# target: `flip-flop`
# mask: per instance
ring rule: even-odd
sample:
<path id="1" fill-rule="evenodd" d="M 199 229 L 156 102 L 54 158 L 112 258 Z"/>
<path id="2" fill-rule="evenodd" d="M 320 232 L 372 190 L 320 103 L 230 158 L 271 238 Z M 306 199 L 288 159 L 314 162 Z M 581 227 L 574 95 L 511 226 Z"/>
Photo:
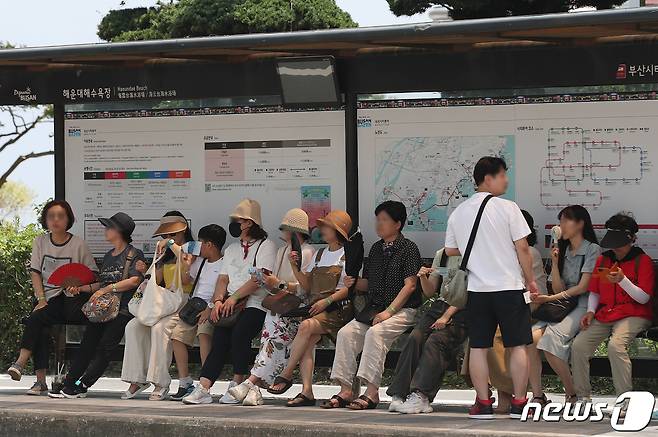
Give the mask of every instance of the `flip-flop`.
<path id="1" fill-rule="evenodd" d="M 316 401 L 317 400 L 308 398 L 308 397 L 301 393 L 300 393 L 292 399 L 287 402 L 286 405 L 288 407 L 299 407 L 314 406 L 316 405 Z"/>
<path id="2" fill-rule="evenodd" d="M 272 394 L 279 395 L 284 393 L 288 391 L 292 386 L 292 381 L 285 378 L 281 376 L 276 376 L 272 384 L 268 389 L 267 387 L 267 391 Z M 278 390 L 272 388 L 280 384 L 285 384 L 283 388 Z"/>
<path id="3" fill-rule="evenodd" d="M 347 405 L 347 408 L 353 410 L 367 410 L 374 409 L 379 405 L 373 401 L 365 395 L 363 395 L 358 398 Z M 361 400 L 366 402 L 366 406 L 359 402 L 356 400 Z"/>
<path id="4" fill-rule="evenodd" d="M 325 409 L 341 408 L 345 408 L 346 406 L 349 402 L 338 395 L 333 395 L 330 399 L 323 402 L 320 406 Z M 337 404 L 331 401 L 336 399 L 337 403 Z"/>

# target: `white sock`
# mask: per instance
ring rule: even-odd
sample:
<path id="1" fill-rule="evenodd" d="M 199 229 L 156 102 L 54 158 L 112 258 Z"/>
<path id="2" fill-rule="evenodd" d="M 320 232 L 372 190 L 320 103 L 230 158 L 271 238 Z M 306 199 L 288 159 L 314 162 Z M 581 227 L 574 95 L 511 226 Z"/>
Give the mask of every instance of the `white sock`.
<path id="1" fill-rule="evenodd" d="M 252 387 L 253 389 L 254 385 L 249 379 L 247 379 L 241 384 L 244 384 L 251 389 Z"/>

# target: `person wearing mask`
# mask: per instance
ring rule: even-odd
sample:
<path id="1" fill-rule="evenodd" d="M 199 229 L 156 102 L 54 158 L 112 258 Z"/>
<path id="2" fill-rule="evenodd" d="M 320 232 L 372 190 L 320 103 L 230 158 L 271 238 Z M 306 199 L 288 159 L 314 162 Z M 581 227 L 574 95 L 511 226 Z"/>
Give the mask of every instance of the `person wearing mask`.
<path id="1" fill-rule="evenodd" d="M 530 382 L 533 393 L 533 403 L 544 405 L 549 402 L 541 387 L 542 362 L 539 351 L 543 351 L 547 361 L 563 383 L 565 392 L 565 403 L 575 403 L 575 388 L 569 365 L 572 342 L 580 330 L 580 321 L 587 310 L 588 294 L 588 287 L 600 250 L 590 216 L 587 210 L 579 205 L 572 205 L 563 209 L 558 215 L 560 223 L 561 237 L 556 247 L 551 248 L 551 259 L 552 263 L 551 276 L 552 294 L 536 296 L 533 302 L 539 304 L 567 298 L 577 298 L 578 305 L 561 321 L 551 323 L 539 320 L 533 327 L 533 345 L 528 348 L 530 363 Z"/>
<path id="2" fill-rule="evenodd" d="M 223 263 L 212 300 L 210 317 L 211 321 L 217 323 L 221 317 L 228 318 L 238 311 L 237 319 L 232 326 L 215 326 L 211 350 L 202 368 L 200 382 L 193 392 L 182 399 L 185 404 L 207 404 L 213 402 L 209 390 L 219 376 L 230 355 L 234 374 L 229 389 L 241 384 L 249 373 L 252 340 L 261 333 L 265 316 L 262 301 L 268 292 L 257 277 L 271 273 L 274 269 L 277 247 L 262 227 L 260 203 L 251 199 L 245 199 L 239 203 L 230 217 L 229 233 L 240 241 L 230 245 L 225 251 Z M 239 402 L 227 392 L 220 398 L 220 403 L 235 404 Z"/>
<path id="3" fill-rule="evenodd" d="M 616 396 L 632 390 L 632 367 L 628 352 L 629 345 L 639 333 L 649 328 L 652 322 L 655 276 L 652 260 L 642 249 L 635 245 L 639 228 L 634 218 L 627 214 L 616 214 L 605 223 L 606 232 L 600 244 L 607 249 L 597 260 L 595 270 L 596 274 L 589 283 L 589 296 L 587 310 L 580 322 L 582 329 L 573 342 L 571 359 L 575 385 L 575 392 L 579 399 L 590 400 L 591 392 L 589 369 L 589 361 L 598 345 L 608 338 L 608 353 Z"/>
<path id="4" fill-rule="evenodd" d="M 172 358 L 172 345 L 167 332 L 167 327 L 176 315 L 172 314 L 164 317 L 152 326 L 147 326 L 141 323 L 137 318 L 133 318 L 127 325 L 125 331 L 125 345 L 121 379 L 130 385 L 121 399 L 131 399 L 153 385 L 154 389 L 148 399 L 154 401 L 166 399 L 171 381 L 169 373 L 169 368 Z M 169 211 L 161 218 L 160 223 L 153 236 L 162 238 L 157 245 L 157 253 L 161 258 L 156 264 L 155 272 L 157 284 L 169 289 L 175 282 L 174 276 L 176 272 L 177 256 L 171 249 L 167 248 L 167 243 L 171 240 L 178 246 L 193 240 L 192 232 L 184 215 L 178 211 Z M 184 292 L 189 293 L 191 284 L 184 274 L 182 278 Z M 147 267 L 143 261 L 138 261 L 137 268 L 142 274 L 146 273 Z"/>
<path id="5" fill-rule="evenodd" d="M 540 294 L 532 267 L 532 257 L 526 237 L 530 234 L 530 230 L 519 208 L 514 202 L 501 198 L 508 188 L 507 166 L 504 160 L 498 157 L 483 157 L 476 163 L 473 174 L 477 192 L 457 207 L 448 218 L 445 248 L 447 256 L 458 256 L 465 251 L 478 213 L 484 204 L 483 211 L 468 263 L 468 302 L 466 307 L 468 316 L 470 350 L 469 359 L 469 374 L 477 393 L 475 404 L 469 409 L 469 417 L 476 419 L 493 419 L 492 399 L 489 394 L 488 350 L 492 347 L 496 330 L 499 325 L 505 348 L 510 349 L 510 370 L 514 385 L 514 396 L 510 410 L 510 418 L 520 418 L 527 400 L 526 391 L 528 380 L 528 359 L 525 346 L 532 343 L 529 297 L 526 290 L 532 295 Z"/>
<path id="6" fill-rule="evenodd" d="M 189 372 L 189 359 L 188 348 L 193 346 L 195 338 L 198 338 L 200 351 L 201 365 L 204 365 L 212 347 L 212 340 L 214 329 L 209 319 L 213 305 L 212 300 L 219 277 L 223 269 L 224 260 L 222 250 L 226 241 L 226 230 L 217 224 L 211 224 L 200 228 L 198 235 L 198 239 L 201 246 L 199 256 L 190 264 L 192 258 L 189 254 L 185 255 L 187 270 L 183 275 L 183 283 L 195 284 L 191 297 L 197 297 L 203 299 L 209 306 L 200 314 L 196 325 L 190 325 L 183 321 L 176 315 L 168 327 L 168 333 L 173 345 L 173 350 L 179 377 L 179 388 L 177 393 L 171 396 L 172 400 L 179 401 L 193 392 L 194 388 L 193 380 Z"/>
<path id="7" fill-rule="evenodd" d="M 85 241 L 69 232 L 75 221 L 73 212 L 69 204 L 63 200 L 52 200 L 45 205 L 40 214 L 39 223 L 46 232 L 33 240 L 30 267 L 31 281 L 37 303 L 32 313 L 25 321 L 25 328 L 22 336 L 20 354 L 17 361 L 6 371 L 14 381 L 20 380 L 30 357 L 32 357 L 37 379 L 26 394 L 33 395 L 42 395 L 47 393 L 46 375 L 48 364 L 50 337 L 50 327 L 55 324 L 82 323 L 87 321 L 81 309 L 91 295 L 90 286 L 62 288 L 49 283 L 50 275 L 60 266 L 72 263 L 82 263 L 97 274 L 98 268 L 92 255 Z"/>
<path id="8" fill-rule="evenodd" d="M 110 361 L 111 354 L 119 344 L 124 335 L 125 327 L 132 317 L 128 310 L 128 303 L 136 289 L 143 280 L 143 275 L 135 268 L 138 260 L 144 261 L 143 253 L 131 245 L 131 235 L 135 227 L 133 219 L 125 213 L 120 212 L 109 218 L 98 218 L 105 228 L 105 240 L 113 247 L 104 255 L 99 274 L 99 282 L 81 288 L 89 287 L 93 293 L 90 298 L 91 302 L 104 295 L 114 293 L 120 295 L 119 313 L 114 319 L 100 323 L 89 323 L 86 327 L 77 355 L 71 364 L 70 369 L 64 380 L 64 386 L 61 390 L 55 389 L 48 394 L 54 398 L 86 398 L 88 389 L 102 376 Z"/>
<path id="9" fill-rule="evenodd" d="M 339 399 L 349 402 L 347 407 L 354 410 L 375 409 L 379 402 L 379 388 L 384 368 L 385 358 L 393 342 L 415 323 L 416 308 L 422 303 L 420 290 L 416 290 L 417 276 L 422 264 L 419 250 L 415 243 L 403 236 L 402 231 L 407 218 L 406 207 L 401 202 L 388 200 L 382 203 L 375 209 L 377 234 L 381 239 L 373 244 L 368 257 L 368 262 L 361 278 L 349 278 L 345 284 L 348 288 L 356 281 L 356 291 L 368 293 L 366 298 L 367 304 L 363 312 L 368 314 L 364 316 L 358 315 L 338 332 L 334 362 L 332 368 L 331 379 L 341 385 L 341 391 L 324 406 L 328 408 L 340 407 L 342 403 Z M 355 399 L 352 390 L 355 376 L 367 385 L 364 394 Z M 360 353 L 361 359 L 357 364 L 357 358 Z"/>
<path id="10" fill-rule="evenodd" d="M 466 312 L 447 303 L 440 295 L 427 308 L 406 340 L 399 357 L 392 381 L 386 393 L 393 398 L 388 411 L 409 414 L 429 413 L 434 412 L 431 404 L 439 390 L 445 373 L 451 363 L 455 361 L 467 337 Z M 448 257 L 442 248 L 436 253 L 431 267 L 421 267 L 418 274 L 423 294 L 428 299 L 434 297 L 440 281 L 444 283 L 459 269 L 462 257 Z"/>
<path id="11" fill-rule="evenodd" d="M 497 329 L 494 341 L 493 348 L 489 351 L 488 358 L 491 385 L 496 388 L 498 403 L 495 412 L 499 414 L 508 414 L 511 404 L 513 390 L 513 382 L 509 370 L 510 351 L 505 349 L 502 339 L 500 329 Z M 536 280 L 540 295 L 547 295 L 547 276 L 541 254 L 536 248 L 537 236 L 534 226 L 534 218 L 525 210 L 521 210 L 522 213 L 530 229 L 531 233 L 526 237 L 532 257 L 532 267 Z M 531 310 L 533 310 L 539 305 L 530 303 Z M 529 356 L 530 360 L 535 357 Z"/>
<path id="12" fill-rule="evenodd" d="M 298 253 L 291 252 L 290 261 L 293 273 L 303 289 L 309 291 L 311 302 L 309 313 L 310 318 L 305 319 L 300 325 L 291 347 L 291 355 L 286 366 L 268 389 L 268 392 L 276 395 L 285 393 L 291 388 L 294 369 L 299 365 L 302 382 L 302 391 L 286 403 L 289 407 L 312 406 L 316 403 L 313 390 L 314 353 L 316 344 L 325 335 L 335 340 L 337 333 L 352 317 L 353 312 L 348 290 L 344 283 L 345 279 L 345 254 L 344 245 L 349 239 L 349 233 L 352 227 L 352 220 L 347 212 L 340 210 L 333 210 L 323 218 L 317 220 L 323 240 L 327 243 L 326 248 L 319 249 L 310 265 L 303 271 L 297 267 Z"/>
<path id="13" fill-rule="evenodd" d="M 267 388 L 286 365 L 291 353 L 291 345 L 301 322 L 301 318 L 295 317 L 284 317 L 268 310 L 262 332 L 259 352 L 251 371 L 249 378 L 239 385 L 230 389 L 229 393 L 244 406 L 254 406 L 262 404 L 262 395 L 259 387 Z M 292 239 L 296 237 L 301 244 L 301 270 L 306 270 L 313 260 L 314 250 L 311 245 L 306 242 L 309 237 L 309 222 L 308 215 L 302 209 L 296 208 L 286 212 L 279 229 L 282 233 L 281 239 L 285 242 L 285 246 L 279 248 L 277 254 L 273 273 L 265 277 L 265 285 L 270 292 L 275 294 L 283 290 L 301 298 L 303 303 L 308 303 L 308 293 L 302 289 L 294 274 L 289 260 L 292 249 Z"/>

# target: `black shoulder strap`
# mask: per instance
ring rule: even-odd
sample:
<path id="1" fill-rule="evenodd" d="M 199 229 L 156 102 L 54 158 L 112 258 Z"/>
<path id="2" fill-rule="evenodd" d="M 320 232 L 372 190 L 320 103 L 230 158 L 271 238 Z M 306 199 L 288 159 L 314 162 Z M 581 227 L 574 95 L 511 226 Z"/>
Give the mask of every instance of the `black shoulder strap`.
<path id="1" fill-rule="evenodd" d="M 260 240 L 260 241 L 256 249 L 256 251 L 254 255 L 253 266 L 254 267 L 256 267 L 257 262 L 257 258 L 258 252 L 261 246 L 265 240 Z"/>
<path id="2" fill-rule="evenodd" d="M 195 278 L 190 294 L 193 294 L 196 288 L 198 282 L 201 275 L 202 270 L 207 260 L 208 259 L 204 258 L 203 259 L 200 266 Z"/>
<path id="3" fill-rule="evenodd" d="M 135 255 L 135 249 L 131 247 L 128 252 L 126 258 L 123 271 L 122 274 L 122 280 L 123 280 L 127 279 L 129 274 L 130 268 L 131 265 Z"/>
<path id="4" fill-rule="evenodd" d="M 475 239 L 484 209 L 489 200 L 495 196 L 489 194 L 483 201 L 478 211 L 465 251 L 462 257 L 462 262 L 460 268 L 461 270 L 465 271 Z"/>
<path id="5" fill-rule="evenodd" d="M 315 259 L 315 264 L 317 265 L 320 261 L 325 248 L 326 247 L 322 247 L 317 251 Z"/>
<path id="6" fill-rule="evenodd" d="M 439 266 L 442 267 L 446 267 L 447 265 L 448 257 L 445 251 L 445 249 L 442 253 L 439 263 Z"/>
<path id="7" fill-rule="evenodd" d="M 635 264 L 634 262 L 635 272 L 635 285 L 637 286 L 639 282 L 639 268 L 641 259 L 640 259 L 642 255 L 640 254 L 638 254 L 635 258 Z"/>

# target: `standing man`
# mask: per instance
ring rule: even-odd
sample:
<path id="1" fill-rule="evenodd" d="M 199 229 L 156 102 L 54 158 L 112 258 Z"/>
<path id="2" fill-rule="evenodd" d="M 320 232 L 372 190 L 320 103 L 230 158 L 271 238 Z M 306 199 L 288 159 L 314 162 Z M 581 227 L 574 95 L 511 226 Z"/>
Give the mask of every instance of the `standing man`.
<path id="1" fill-rule="evenodd" d="M 477 393 L 475 404 L 469 411 L 469 417 L 477 419 L 493 419 L 492 401 L 488 392 L 489 370 L 487 360 L 487 352 L 492 346 L 497 327 L 500 326 L 504 347 L 510 351 L 510 372 L 513 378 L 514 396 L 510 410 L 510 417 L 519 419 L 527 401 L 526 394 L 529 373 L 526 346 L 532 343 L 530 310 L 528 304 L 531 294 L 539 293 L 532 267 L 532 256 L 526 238 L 531 232 L 519 207 L 514 202 L 500 198 L 508 188 L 507 166 L 503 159 L 496 157 L 483 157 L 477 162 L 473 174 L 477 191 L 471 198 L 460 204 L 449 217 L 446 235 L 445 251 L 448 256 L 458 256 L 465 252 L 471 231 L 482 202 L 490 195 L 494 196 L 486 204 L 468 262 L 468 299 L 467 308 L 470 346 L 469 373 Z"/>

